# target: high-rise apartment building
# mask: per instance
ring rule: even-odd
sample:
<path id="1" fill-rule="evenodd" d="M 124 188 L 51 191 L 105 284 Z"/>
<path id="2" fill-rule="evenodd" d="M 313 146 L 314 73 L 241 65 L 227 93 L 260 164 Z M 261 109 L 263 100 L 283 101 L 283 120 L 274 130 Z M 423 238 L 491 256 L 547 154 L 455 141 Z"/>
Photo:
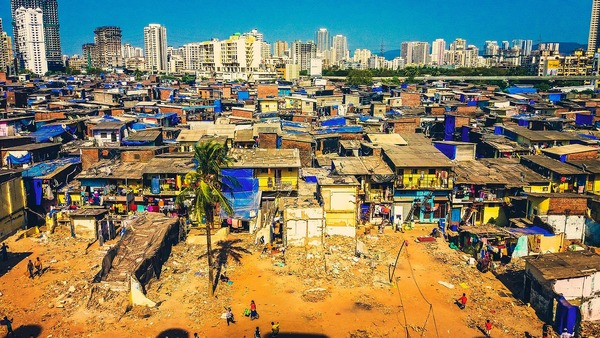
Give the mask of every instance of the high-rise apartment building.
<path id="1" fill-rule="evenodd" d="M 60 33 L 59 31 L 58 6 L 58 0 L 10 0 L 12 18 L 13 20 L 13 35 L 18 37 L 20 27 L 16 24 L 15 15 L 17 10 L 21 7 L 34 9 L 39 8 L 41 9 L 43 17 L 43 27 L 44 39 L 46 47 L 46 57 L 48 69 L 54 71 L 63 69 L 63 68 Z M 20 55 L 21 51 L 18 46 L 15 46 L 15 51 L 17 55 Z"/>
<path id="2" fill-rule="evenodd" d="M 331 64 L 338 64 L 349 59 L 349 55 L 348 45 L 346 36 L 342 35 L 336 35 L 332 38 L 331 59 Z"/>
<path id="3" fill-rule="evenodd" d="M 405 61 L 407 65 L 425 65 L 429 63 L 430 50 L 430 46 L 428 42 L 412 41 L 410 42 L 403 42 L 401 45 L 401 56 Z"/>
<path id="4" fill-rule="evenodd" d="M 166 27 L 162 26 L 159 24 L 151 24 L 144 28 L 144 39 L 146 63 L 147 70 L 153 72 L 167 72 L 167 34 Z"/>
<path id="5" fill-rule="evenodd" d="M 46 57 L 46 50 L 43 23 L 43 16 L 41 8 L 35 8 L 37 9 L 20 7 L 14 12 L 15 24 L 19 28 L 17 37 L 15 41 L 20 54 L 20 59 L 23 67 L 39 75 L 44 75 L 48 70 L 48 65 Z"/>
<path id="6" fill-rule="evenodd" d="M 499 46 L 497 41 L 485 41 L 484 50 L 484 56 L 493 57 L 491 56 L 496 56 L 500 55 L 500 46 Z"/>
<path id="7" fill-rule="evenodd" d="M 283 57 L 287 55 L 289 55 L 289 50 L 288 52 L 289 47 L 288 43 L 285 41 L 276 41 L 273 46 L 273 56 L 276 57 Z"/>
<path id="8" fill-rule="evenodd" d="M 115 26 L 102 26 L 104 27 L 99 27 L 94 31 L 95 37 L 94 36 L 97 65 L 98 68 L 108 68 L 123 67 L 123 60 L 121 52 L 121 40 L 122 36 L 121 29 Z"/>
<path id="9" fill-rule="evenodd" d="M 7 71 L 9 67 L 13 65 L 13 61 L 14 55 L 13 57 L 12 38 L 4 30 L 2 25 L 2 21 L 0 18 L 0 71 Z"/>
<path id="10" fill-rule="evenodd" d="M 446 41 L 443 39 L 437 39 L 432 43 L 431 64 L 434 65 L 443 65 L 444 63 L 444 52 L 446 49 Z"/>
<path id="11" fill-rule="evenodd" d="M 327 29 L 326 28 L 322 28 L 317 31 L 315 35 L 316 47 L 316 52 L 319 53 L 323 53 L 330 50 L 330 42 L 329 33 Z"/>
<path id="12" fill-rule="evenodd" d="M 521 56 L 530 56 L 532 52 L 533 41 L 531 40 L 516 39 L 512 41 L 512 45 L 514 49 L 516 46 L 519 50 Z"/>
<path id="13" fill-rule="evenodd" d="M 370 50 L 366 49 L 356 49 L 354 52 L 353 57 L 353 61 L 357 63 L 360 63 L 363 67 L 367 67 L 368 65 L 369 60 L 372 54 Z"/>
<path id="14" fill-rule="evenodd" d="M 299 40 L 292 43 L 291 53 L 293 63 L 300 65 L 300 71 L 308 71 L 310 67 L 310 59 L 316 58 L 317 50 L 316 44 L 312 41 L 303 42 Z"/>
<path id="15" fill-rule="evenodd" d="M 600 14 L 600 0 L 592 0 L 592 6 L 590 24 L 588 41 L 587 54 L 592 55 L 597 51 L 598 47 L 598 42 Z"/>
<path id="16" fill-rule="evenodd" d="M 128 43 L 124 43 L 122 47 L 122 55 L 124 59 L 131 58 L 143 58 L 145 54 L 143 48 L 139 47 L 136 47 Z"/>

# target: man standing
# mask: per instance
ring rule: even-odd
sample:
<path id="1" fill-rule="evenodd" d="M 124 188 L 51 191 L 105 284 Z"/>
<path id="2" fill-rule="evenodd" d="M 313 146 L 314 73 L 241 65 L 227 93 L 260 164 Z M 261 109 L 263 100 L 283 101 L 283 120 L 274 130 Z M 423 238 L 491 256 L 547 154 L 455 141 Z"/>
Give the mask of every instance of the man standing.
<path id="1" fill-rule="evenodd" d="M 1 251 L 3 261 L 7 261 L 8 259 L 8 251 L 9 247 L 3 242 L 1 247 L 0 248 L 0 253 Z"/>
<path id="2" fill-rule="evenodd" d="M 279 333 L 280 329 L 280 326 L 278 321 L 276 324 L 273 322 L 271 322 L 272 328 L 272 337 L 277 337 Z"/>
<path id="3" fill-rule="evenodd" d="M 465 309 L 467 301 L 467 298 L 465 293 L 463 293 L 462 298 L 461 296 L 458 300 L 460 309 Z"/>
<path id="4" fill-rule="evenodd" d="M 29 276 L 32 280 L 34 277 L 34 265 L 32 261 L 30 260 L 29 260 L 27 265 L 27 269 L 29 273 Z"/>
<path id="5" fill-rule="evenodd" d="M 230 323 L 235 323 L 234 316 L 232 312 L 232 311 L 230 306 L 228 309 L 227 307 L 226 318 L 228 327 Z"/>
<path id="6" fill-rule="evenodd" d="M 489 319 L 488 319 L 485 324 L 485 332 L 487 337 L 491 337 L 491 333 L 492 327 L 493 326 Z"/>
<path id="7" fill-rule="evenodd" d="M 42 264 L 39 257 L 37 257 L 35 262 L 34 265 L 34 266 L 36 270 L 36 274 L 41 277 L 42 273 Z"/>

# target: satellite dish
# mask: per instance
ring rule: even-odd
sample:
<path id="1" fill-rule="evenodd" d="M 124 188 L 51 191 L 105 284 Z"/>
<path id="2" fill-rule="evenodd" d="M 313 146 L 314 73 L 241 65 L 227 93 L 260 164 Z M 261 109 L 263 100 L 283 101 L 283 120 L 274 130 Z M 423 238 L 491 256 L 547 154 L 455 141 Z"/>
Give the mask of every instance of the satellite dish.
<path id="1" fill-rule="evenodd" d="M 67 125 L 65 124 L 61 124 L 61 126 L 63 129 L 67 129 Z"/>

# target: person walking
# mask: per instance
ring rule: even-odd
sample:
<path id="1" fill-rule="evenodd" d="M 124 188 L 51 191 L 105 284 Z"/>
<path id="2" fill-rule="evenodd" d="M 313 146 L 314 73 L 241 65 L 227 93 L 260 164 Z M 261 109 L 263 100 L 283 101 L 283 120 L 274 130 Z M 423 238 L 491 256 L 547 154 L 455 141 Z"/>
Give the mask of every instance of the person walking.
<path id="1" fill-rule="evenodd" d="M 461 295 L 463 296 L 458 299 L 458 302 L 460 309 L 465 309 L 467 301 L 467 298 L 465 293 L 464 293 Z"/>
<path id="2" fill-rule="evenodd" d="M 488 319 L 485 324 L 485 332 L 487 337 L 491 337 L 491 332 L 493 325 L 489 319 Z"/>
<path id="3" fill-rule="evenodd" d="M 257 312 L 256 304 L 255 304 L 254 300 L 251 300 L 250 309 L 251 313 L 250 314 L 250 319 L 252 320 L 260 318 Z"/>
<path id="4" fill-rule="evenodd" d="M 257 326 L 254 334 L 254 337 L 256 338 L 261 338 L 260 328 L 258 327 Z"/>
<path id="5" fill-rule="evenodd" d="M 34 277 L 34 265 L 32 261 L 30 260 L 29 260 L 27 265 L 27 269 L 29 273 L 29 278 L 33 279 Z"/>
<path id="6" fill-rule="evenodd" d="M 234 316 L 232 312 L 232 311 L 230 306 L 228 309 L 227 307 L 226 318 L 228 327 L 230 323 L 235 323 Z"/>
<path id="7" fill-rule="evenodd" d="M 36 269 L 35 273 L 39 276 L 41 277 L 42 273 L 42 264 L 39 257 L 37 257 L 35 262 L 34 265 L 35 269 Z"/>
<path id="8" fill-rule="evenodd" d="M 280 326 L 278 321 L 276 324 L 273 322 L 271 322 L 272 328 L 272 337 L 277 337 L 279 333 L 280 329 Z"/>
<path id="9" fill-rule="evenodd" d="M 9 335 L 14 336 L 14 332 L 12 328 L 12 325 L 14 318 L 9 320 L 7 316 L 4 316 L 3 320 L 1 321 L 1 325 L 5 325 L 7 328 L 7 336 Z"/>
<path id="10" fill-rule="evenodd" d="M 1 251 L 3 261 L 7 261 L 8 259 L 8 251 L 9 247 L 3 242 L 1 247 L 0 248 L 0 253 Z"/>

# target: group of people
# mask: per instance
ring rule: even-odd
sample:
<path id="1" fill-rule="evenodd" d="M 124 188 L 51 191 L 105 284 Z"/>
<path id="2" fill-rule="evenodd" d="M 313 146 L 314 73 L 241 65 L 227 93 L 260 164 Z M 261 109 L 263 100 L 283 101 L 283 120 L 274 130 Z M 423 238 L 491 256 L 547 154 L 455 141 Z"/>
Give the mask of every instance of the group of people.
<path id="1" fill-rule="evenodd" d="M 40 278 L 43 272 L 42 263 L 39 257 L 37 257 L 34 263 L 32 260 L 29 260 L 27 265 L 27 269 L 29 274 L 29 278 L 33 279 L 37 274 Z"/>
<path id="2" fill-rule="evenodd" d="M 488 319 L 487 319 L 484 325 L 484 330 L 487 337 L 491 337 L 491 332 L 493 327 L 493 323 Z M 465 309 L 467 302 L 467 298 L 464 292 L 462 295 L 456 302 L 460 309 Z M 550 333 L 551 327 L 548 325 L 544 325 L 543 329 L 542 338 L 550 338 Z M 571 338 L 575 336 L 568 332 L 568 328 L 564 328 L 560 338 Z"/>
<path id="3" fill-rule="evenodd" d="M 248 317 L 252 320 L 260 318 L 258 313 L 256 303 L 252 300 L 249 308 L 244 309 L 244 315 Z M 236 323 L 231 307 L 226 308 L 225 318 L 228 326 L 232 323 Z M 280 330 L 280 326 L 279 322 L 275 323 L 276 322 L 271 322 L 272 337 L 277 337 Z M 261 336 L 260 327 L 257 326 L 254 333 L 254 338 L 260 338 Z"/>

